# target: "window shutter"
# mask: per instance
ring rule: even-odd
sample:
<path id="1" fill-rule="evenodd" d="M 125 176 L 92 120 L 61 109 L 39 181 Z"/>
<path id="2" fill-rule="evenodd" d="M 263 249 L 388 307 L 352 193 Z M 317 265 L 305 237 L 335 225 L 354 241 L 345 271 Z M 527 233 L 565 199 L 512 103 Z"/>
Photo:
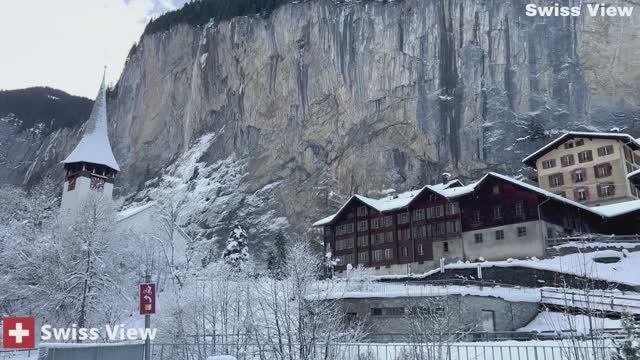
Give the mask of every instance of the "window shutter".
<path id="1" fill-rule="evenodd" d="M 563 174 L 559 174 L 558 177 L 559 175 L 559 181 L 560 185 L 564 185 L 564 183 Z"/>
<path id="2" fill-rule="evenodd" d="M 588 201 L 590 199 L 589 190 L 588 188 L 585 188 L 585 201 Z"/>
<path id="3" fill-rule="evenodd" d="M 578 189 L 574 189 L 573 192 L 573 197 L 575 201 L 579 201 L 579 194 Z"/>
<path id="4" fill-rule="evenodd" d="M 595 178 L 599 178 L 598 166 L 596 166 L 598 165 L 594 166 L 594 170 Z"/>
<path id="5" fill-rule="evenodd" d="M 602 184 L 598 184 L 597 189 L 597 193 L 598 197 L 602 197 L 603 195 L 603 193 Z"/>
<path id="6" fill-rule="evenodd" d="M 614 196 L 615 194 L 615 186 L 613 183 L 609 185 L 610 187 L 611 195 Z"/>
<path id="7" fill-rule="evenodd" d="M 586 168 L 582 168 L 583 181 L 587 181 L 588 179 L 588 172 Z"/>

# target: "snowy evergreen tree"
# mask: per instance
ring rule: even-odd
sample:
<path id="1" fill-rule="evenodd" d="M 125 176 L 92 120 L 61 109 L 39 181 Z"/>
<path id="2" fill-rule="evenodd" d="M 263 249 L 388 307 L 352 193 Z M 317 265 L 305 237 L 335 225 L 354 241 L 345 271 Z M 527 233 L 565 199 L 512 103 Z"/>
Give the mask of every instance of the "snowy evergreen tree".
<path id="1" fill-rule="evenodd" d="M 283 277 L 287 261 L 287 239 L 283 233 L 279 232 L 276 236 L 272 248 L 268 251 L 267 266 L 269 272 L 273 277 L 278 279 Z"/>
<path id="2" fill-rule="evenodd" d="M 625 333 L 625 337 L 623 341 L 613 354 L 612 359 L 617 360 L 640 360 L 640 329 L 632 316 L 625 316 L 622 320 Z"/>
<path id="3" fill-rule="evenodd" d="M 236 271 L 241 271 L 249 260 L 250 256 L 248 250 L 247 237 L 246 233 L 240 224 L 235 224 L 233 229 L 230 234 L 225 247 L 222 258 L 226 264 Z"/>

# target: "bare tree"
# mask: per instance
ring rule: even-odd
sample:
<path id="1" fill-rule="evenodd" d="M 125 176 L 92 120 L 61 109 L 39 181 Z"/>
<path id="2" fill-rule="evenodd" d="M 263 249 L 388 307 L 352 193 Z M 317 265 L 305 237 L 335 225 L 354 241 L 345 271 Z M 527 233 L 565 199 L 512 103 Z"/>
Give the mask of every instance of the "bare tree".
<path id="1" fill-rule="evenodd" d="M 604 289 L 598 289 L 596 277 L 598 279 L 597 269 L 591 258 L 580 252 L 570 255 L 571 262 L 565 261 L 561 257 L 559 282 L 557 288 L 553 289 L 543 290 L 543 295 L 547 294 L 546 302 L 543 298 L 543 306 L 546 311 L 555 312 L 557 316 L 548 318 L 547 324 L 552 330 L 561 336 L 562 350 L 563 356 L 569 360 L 579 360 L 586 359 L 595 360 L 607 358 L 607 339 L 602 332 L 614 286 L 610 285 Z M 586 323 L 582 323 L 582 319 L 586 319 Z"/>
<path id="2" fill-rule="evenodd" d="M 419 301 L 408 304 L 405 316 L 409 324 L 410 332 L 410 340 L 418 345 L 405 349 L 404 359 L 427 360 L 438 360 L 450 358 L 449 350 L 451 344 L 463 340 L 470 330 L 465 326 L 460 307 L 459 297 L 443 296 L 428 296 Z"/>
<path id="3" fill-rule="evenodd" d="M 189 270 L 190 264 L 190 259 L 188 251 L 186 249 L 187 244 L 180 243 L 178 239 L 186 237 L 183 230 L 178 227 L 178 220 L 183 214 L 186 202 L 185 199 L 181 199 L 171 198 L 160 203 L 160 209 L 158 213 L 159 230 L 152 236 L 160 245 L 160 250 L 164 258 L 164 262 L 172 280 L 177 288 L 182 288 L 185 282 L 184 277 Z"/>

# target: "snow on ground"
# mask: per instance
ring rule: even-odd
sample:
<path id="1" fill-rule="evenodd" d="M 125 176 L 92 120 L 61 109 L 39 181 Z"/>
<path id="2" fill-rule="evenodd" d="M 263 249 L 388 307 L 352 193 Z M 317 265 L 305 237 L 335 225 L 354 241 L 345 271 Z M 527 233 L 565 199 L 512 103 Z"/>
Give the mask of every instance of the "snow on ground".
<path id="1" fill-rule="evenodd" d="M 287 181 L 277 181 L 265 184 L 251 184 L 245 179 L 248 173 L 246 160 L 238 159 L 233 154 L 221 159 L 212 159 L 210 146 L 214 145 L 225 129 L 221 129 L 220 133 L 209 133 L 202 136 L 178 159 L 171 165 L 164 169 L 160 177 L 146 182 L 145 189 L 135 196 L 140 199 L 157 199 L 159 206 L 164 201 L 182 201 L 184 204 L 177 222 L 190 238 L 198 240 L 195 250 L 204 256 L 217 244 L 222 244 L 226 238 L 233 219 L 241 221 L 244 228 L 250 235 L 251 241 L 289 227 L 288 219 L 278 212 L 279 199 L 275 195 Z M 129 211 L 136 211 L 130 208 L 124 211 L 124 216 Z M 256 190 L 250 187 L 258 185 Z"/>
<path id="2" fill-rule="evenodd" d="M 386 283 L 373 283 L 355 287 L 351 284 L 344 282 L 325 282 L 319 284 L 317 293 L 309 299 L 365 298 L 420 297 L 429 296 L 461 295 L 486 296 L 495 297 L 504 299 L 508 301 L 521 302 L 538 302 L 542 299 L 540 289 L 528 288 L 499 287 L 457 286 L 413 285 Z"/>
<path id="3" fill-rule="evenodd" d="M 497 267 L 525 267 L 533 269 L 553 271 L 586 277 L 636 286 L 640 286 L 640 276 L 636 273 L 640 266 L 640 252 L 634 252 L 610 250 L 603 250 L 586 253 L 579 253 L 566 255 L 545 259 L 534 258 L 521 260 L 515 259 L 510 259 L 502 261 L 486 261 L 478 263 L 461 262 L 445 265 L 445 270 L 462 269 L 476 269 L 479 265 L 484 268 Z M 621 261 L 613 263 L 599 263 L 593 260 L 605 257 L 617 257 Z M 441 271 L 435 268 L 427 273 L 411 275 L 410 278 L 423 278 Z M 377 278 L 406 278 L 406 275 L 385 275 Z"/>
<path id="4" fill-rule="evenodd" d="M 566 332 L 575 331 L 577 335 L 590 334 L 590 320 L 588 316 L 567 314 L 559 312 L 543 311 L 536 316 L 529 324 L 517 330 L 524 332 Z M 606 329 L 618 329 L 622 328 L 622 322 L 618 319 L 614 319 L 595 317 L 591 317 L 591 322 L 593 329 L 601 330 Z"/>

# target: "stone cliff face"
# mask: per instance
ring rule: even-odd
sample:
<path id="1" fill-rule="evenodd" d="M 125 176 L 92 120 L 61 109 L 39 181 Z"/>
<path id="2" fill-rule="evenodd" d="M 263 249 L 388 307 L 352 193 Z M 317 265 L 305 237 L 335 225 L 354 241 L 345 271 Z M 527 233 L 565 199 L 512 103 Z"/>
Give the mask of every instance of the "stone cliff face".
<path id="1" fill-rule="evenodd" d="M 525 0 L 407 0 L 390 3 L 369 2 L 349 4 L 318 0 L 282 6 L 267 18 L 243 17 L 198 28 L 180 25 L 167 32 L 146 36 L 125 68 L 109 107 L 112 145 L 122 169 L 117 185 L 121 195 L 141 189 L 145 180 L 157 178 L 146 187 L 181 183 L 196 208 L 184 221 L 203 239 L 225 238 L 232 220 L 276 219 L 293 234 L 304 234 L 313 220 L 333 212 L 341 196 L 356 192 L 377 196 L 384 188 L 402 190 L 436 181 L 444 170 L 470 180 L 488 169 L 514 174 L 521 168 L 520 159 L 562 129 L 620 129 L 637 135 L 640 100 L 639 46 L 640 12 L 630 18 L 568 17 L 525 17 Z M 276 230 L 263 231 L 256 223 L 252 225 L 259 239 Z M 56 158 L 70 145 L 54 145 Z M 196 157 L 190 149 L 197 143 L 201 148 Z"/>

